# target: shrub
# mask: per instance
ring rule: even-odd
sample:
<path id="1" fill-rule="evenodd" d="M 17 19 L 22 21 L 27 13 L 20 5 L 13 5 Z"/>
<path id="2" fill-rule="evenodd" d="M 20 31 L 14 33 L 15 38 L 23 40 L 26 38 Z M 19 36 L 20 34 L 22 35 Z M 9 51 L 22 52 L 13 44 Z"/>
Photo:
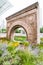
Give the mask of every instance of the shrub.
<path id="1" fill-rule="evenodd" d="M 3 57 L 4 61 L 8 61 L 13 58 L 12 57 L 11 55 L 7 55 Z"/>
<path id="2" fill-rule="evenodd" d="M 26 46 L 29 46 L 30 43 L 26 41 L 22 43 Z"/>
<path id="3" fill-rule="evenodd" d="M 17 53 L 21 60 L 20 63 L 22 65 L 36 65 L 36 57 L 33 56 L 30 52 L 26 51 L 18 51 Z"/>
<path id="4" fill-rule="evenodd" d="M 43 44 L 43 38 L 40 38 L 40 44 Z"/>
<path id="5" fill-rule="evenodd" d="M 41 28 L 40 29 L 40 33 L 43 33 L 43 27 Z"/>
<path id="6" fill-rule="evenodd" d="M 2 56 L 3 52 L 4 51 L 0 50 L 0 56 Z"/>
<path id="7" fill-rule="evenodd" d="M 11 65 L 9 61 L 4 61 L 3 65 Z"/>
<path id="8" fill-rule="evenodd" d="M 4 58 L 0 57 L 0 65 L 4 64 L 3 63 L 3 59 Z"/>

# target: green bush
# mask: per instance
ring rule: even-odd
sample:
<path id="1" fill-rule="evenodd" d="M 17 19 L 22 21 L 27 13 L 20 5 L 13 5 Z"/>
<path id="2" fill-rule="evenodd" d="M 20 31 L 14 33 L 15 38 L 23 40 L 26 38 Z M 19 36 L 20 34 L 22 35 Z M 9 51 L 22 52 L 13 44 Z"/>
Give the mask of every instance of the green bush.
<path id="1" fill-rule="evenodd" d="M 4 51 L 0 50 L 0 56 L 2 56 L 3 52 Z"/>
<path id="2" fill-rule="evenodd" d="M 40 33 L 43 33 L 43 27 L 41 28 L 40 29 Z"/>
<path id="3" fill-rule="evenodd" d="M 25 41 L 25 42 L 22 43 L 26 46 L 29 46 L 30 42 Z"/>
<path id="4" fill-rule="evenodd" d="M 16 29 L 15 32 L 16 33 L 21 33 L 21 30 Z"/>
<path id="5" fill-rule="evenodd" d="M 20 44 L 28 47 L 30 43 L 31 42 L 25 41 L 21 41 Z"/>
<path id="6" fill-rule="evenodd" d="M 12 57 L 11 55 L 7 55 L 3 57 L 4 61 L 8 61 L 13 58 Z"/>
<path id="7" fill-rule="evenodd" d="M 4 64 L 3 63 L 3 59 L 4 58 L 0 57 L 0 65 Z"/>
<path id="8" fill-rule="evenodd" d="M 9 61 L 5 61 L 4 60 L 3 65 L 11 65 Z"/>
<path id="9" fill-rule="evenodd" d="M 38 47 L 39 51 L 40 51 L 38 55 L 36 56 L 35 56 L 31 53 L 32 52 L 26 49 L 22 51 L 20 49 L 19 51 L 15 48 L 11 46 L 11 48 L 8 44 L 8 47 L 6 49 L 8 53 L 8 54 L 3 57 L 3 55 L 2 57 L 3 52 L 4 51 L 0 50 L 0 65 L 37 65 L 38 64 L 39 65 L 43 65 L 43 64 L 42 61 L 43 63 L 43 44 L 37 44 L 39 45 L 34 45 L 33 48 Z M 20 42 L 22 44 L 26 46 L 30 46 L 29 45 L 30 43 L 26 41 L 22 42 L 24 41 Z M 0 44 L 0 49 L 2 45 L 3 44 Z M 43 41 L 42 37 L 41 40 L 42 41 Z M 11 40 L 9 43 L 11 42 L 11 44 L 12 44 Z M 41 63 L 42 63 L 42 64 L 39 64 Z M 26 48 L 27 48 L 28 47 L 26 47 Z M 41 50 L 42 50 L 42 51 L 41 52 Z"/>
<path id="10" fill-rule="evenodd" d="M 7 30 L 5 29 L 0 29 L 0 33 L 6 33 Z"/>
<path id="11" fill-rule="evenodd" d="M 43 38 L 40 38 L 40 44 L 43 44 Z"/>
<path id="12" fill-rule="evenodd" d="M 43 38 L 40 38 L 41 41 L 43 41 Z"/>
<path id="13" fill-rule="evenodd" d="M 20 65 L 36 65 L 36 57 L 35 57 L 30 53 L 27 52 L 29 51 L 18 51 L 17 53 L 21 60 L 20 63 Z"/>

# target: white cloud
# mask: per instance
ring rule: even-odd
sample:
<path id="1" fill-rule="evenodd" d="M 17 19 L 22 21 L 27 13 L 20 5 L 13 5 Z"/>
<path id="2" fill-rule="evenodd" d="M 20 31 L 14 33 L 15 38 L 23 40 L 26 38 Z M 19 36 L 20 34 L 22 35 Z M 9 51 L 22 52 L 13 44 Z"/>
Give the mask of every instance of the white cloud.
<path id="1" fill-rule="evenodd" d="M 14 14 L 14 13 L 19 11 L 32 4 L 38 1 L 39 3 L 40 10 L 39 8 L 40 12 L 39 13 L 40 19 L 39 17 L 40 22 L 40 26 L 43 26 L 43 1 L 41 0 L 9 0 L 13 5 L 15 7 L 13 7 L 4 13 L 4 14 L 0 17 L 5 18 L 13 14 Z"/>

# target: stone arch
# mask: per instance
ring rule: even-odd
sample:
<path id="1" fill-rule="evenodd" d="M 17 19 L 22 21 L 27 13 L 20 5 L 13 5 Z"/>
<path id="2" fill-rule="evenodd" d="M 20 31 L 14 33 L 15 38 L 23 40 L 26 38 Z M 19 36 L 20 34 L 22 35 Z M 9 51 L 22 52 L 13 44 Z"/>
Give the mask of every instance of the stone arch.
<path id="1" fill-rule="evenodd" d="M 14 29 L 19 28 L 17 27 L 21 27 L 25 30 L 27 37 L 28 42 L 29 40 L 29 36 L 28 36 L 31 31 L 32 30 L 30 24 L 29 26 L 25 23 L 21 21 L 16 21 L 14 24 L 13 22 L 8 31 L 8 38 L 10 39 L 11 38 L 11 34 L 13 34 Z"/>
<path id="2" fill-rule="evenodd" d="M 38 2 L 35 3 L 28 7 L 10 16 L 6 18 L 7 22 L 7 38 L 10 39 L 11 35 L 11 34 L 13 27 L 15 28 L 17 26 L 22 26 L 25 30 L 27 34 L 28 41 L 31 43 L 38 43 L 38 39 L 39 41 L 38 36 L 39 35 L 38 28 L 39 30 L 38 25 L 38 21 L 39 23 L 38 18 L 38 14 L 37 16 L 38 12 Z"/>
<path id="3" fill-rule="evenodd" d="M 23 28 L 26 34 L 26 40 L 28 40 L 28 35 L 26 29 L 25 30 L 24 26 L 18 25 L 14 25 L 16 26 L 13 26 L 10 32 L 10 35 L 9 35 L 11 40 L 12 38 L 11 37 L 13 37 L 14 32 L 16 29 L 21 27 L 22 28 Z"/>

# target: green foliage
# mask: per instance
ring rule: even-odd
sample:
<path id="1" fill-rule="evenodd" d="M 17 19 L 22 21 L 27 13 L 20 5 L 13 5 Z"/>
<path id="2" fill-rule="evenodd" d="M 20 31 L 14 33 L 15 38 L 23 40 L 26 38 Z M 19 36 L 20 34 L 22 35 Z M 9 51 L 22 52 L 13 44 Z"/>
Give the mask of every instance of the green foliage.
<path id="1" fill-rule="evenodd" d="M 43 44 L 43 41 L 40 41 L 40 44 Z"/>
<path id="2" fill-rule="evenodd" d="M 17 41 L 26 41 L 26 36 L 14 36 L 14 40 Z"/>
<path id="3" fill-rule="evenodd" d="M 27 52 L 29 51 L 18 51 L 17 53 L 21 60 L 20 63 L 22 65 L 36 65 L 36 63 L 33 63 L 37 60 L 36 59 L 33 55 L 30 55 L 32 54 Z"/>
<path id="4" fill-rule="evenodd" d="M 9 46 L 7 48 L 10 53 L 13 49 L 13 47 Z"/>
<path id="5" fill-rule="evenodd" d="M 4 58 L 0 57 L 0 65 L 4 64 L 3 63 L 3 59 Z"/>
<path id="6" fill-rule="evenodd" d="M 20 44 L 21 44 L 28 47 L 30 43 L 31 42 L 25 41 L 21 41 Z"/>
<path id="7" fill-rule="evenodd" d="M 43 44 L 43 38 L 40 38 L 40 44 Z"/>
<path id="8" fill-rule="evenodd" d="M 11 65 L 9 61 L 4 61 L 3 65 Z"/>
<path id="9" fill-rule="evenodd" d="M 9 54 L 3 57 L 4 61 L 9 61 L 11 58 L 12 60 L 12 58 L 11 54 Z"/>
<path id="10" fill-rule="evenodd" d="M 10 46 L 8 46 L 7 49 L 10 53 L 15 49 L 14 47 Z"/>
<path id="11" fill-rule="evenodd" d="M 43 41 L 43 38 L 40 38 L 41 41 Z"/>
<path id="12" fill-rule="evenodd" d="M 43 44 L 37 44 L 37 46 L 36 46 L 40 51 L 43 50 Z"/>
<path id="13" fill-rule="evenodd" d="M 2 29 L 2 33 L 5 33 L 6 31 L 6 29 Z"/>
<path id="14" fill-rule="evenodd" d="M 18 58 L 15 58 L 12 62 L 13 65 L 19 65 L 20 61 Z"/>
<path id="15" fill-rule="evenodd" d="M 43 33 L 43 27 L 41 28 L 40 29 L 40 33 Z"/>
<path id="16" fill-rule="evenodd" d="M 16 28 L 15 33 L 20 33 L 22 31 L 17 29 Z"/>
<path id="17" fill-rule="evenodd" d="M 38 56 L 38 60 L 43 61 L 43 52 L 40 52 Z"/>
<path id="18" fill-rule="evenodd" d="M 0 33 L 6 33 L 6 29 L 0 29 Z"/>
<path id="19" fill-rule="evenodd" d="M 38 65 L 43 65 L 43 51 L 41 49 L 37 57 L 37 61 L 36 59 Z"/>
<path id="20" fill-rule="evenodd" d="M 3 52 L 4 51 L 0 50 L 0 56 L 2 56 Z"/>
<path id="21" fill-rule="evenodd" d="M 29 46 L 30 42 L 25 41 L 25 42 L 22 43 L 26 46 Z"/>
<path id="22" fill-rule="evenodd" d="M 4 51 L 0 50 L 0 65 L 39 65 L 43 65 L 43 45 L 41 44 L 37 45 L 34 45 L 33 48 L 34 48 L 38 47 L 39 51 L 39 54 L 36 56 L 35 56 L 30 52 L 32 51 L 27 50 L 27 49 L 20 51 L 22 50 L 17 50 L 16 48 L 18 47 L 13 47 L 8 45 L 8 47 L 6 49 L 8 53 L 7 55 L 2 56 L 3 52 Z M 28 46 L 26 48 L 28 47 L 30 43 L 26 41 L 20 43 L 25 44 L 23 45 Z M 12 42 L 15 43 L 12 41 L 8 42 L 12 44 Z M 2 46 L 2 44 L 0 44 L 0 49 Z M 41 40 L 43 40 L 42 38 Z M 5 41 L 5 40 L 4 39 L 4 41 Z M 33 49 L 32 48 L 32 50 L 33 50 Z M 41 63 L 42 64 L 40 64 L 40 63 Z"/>

